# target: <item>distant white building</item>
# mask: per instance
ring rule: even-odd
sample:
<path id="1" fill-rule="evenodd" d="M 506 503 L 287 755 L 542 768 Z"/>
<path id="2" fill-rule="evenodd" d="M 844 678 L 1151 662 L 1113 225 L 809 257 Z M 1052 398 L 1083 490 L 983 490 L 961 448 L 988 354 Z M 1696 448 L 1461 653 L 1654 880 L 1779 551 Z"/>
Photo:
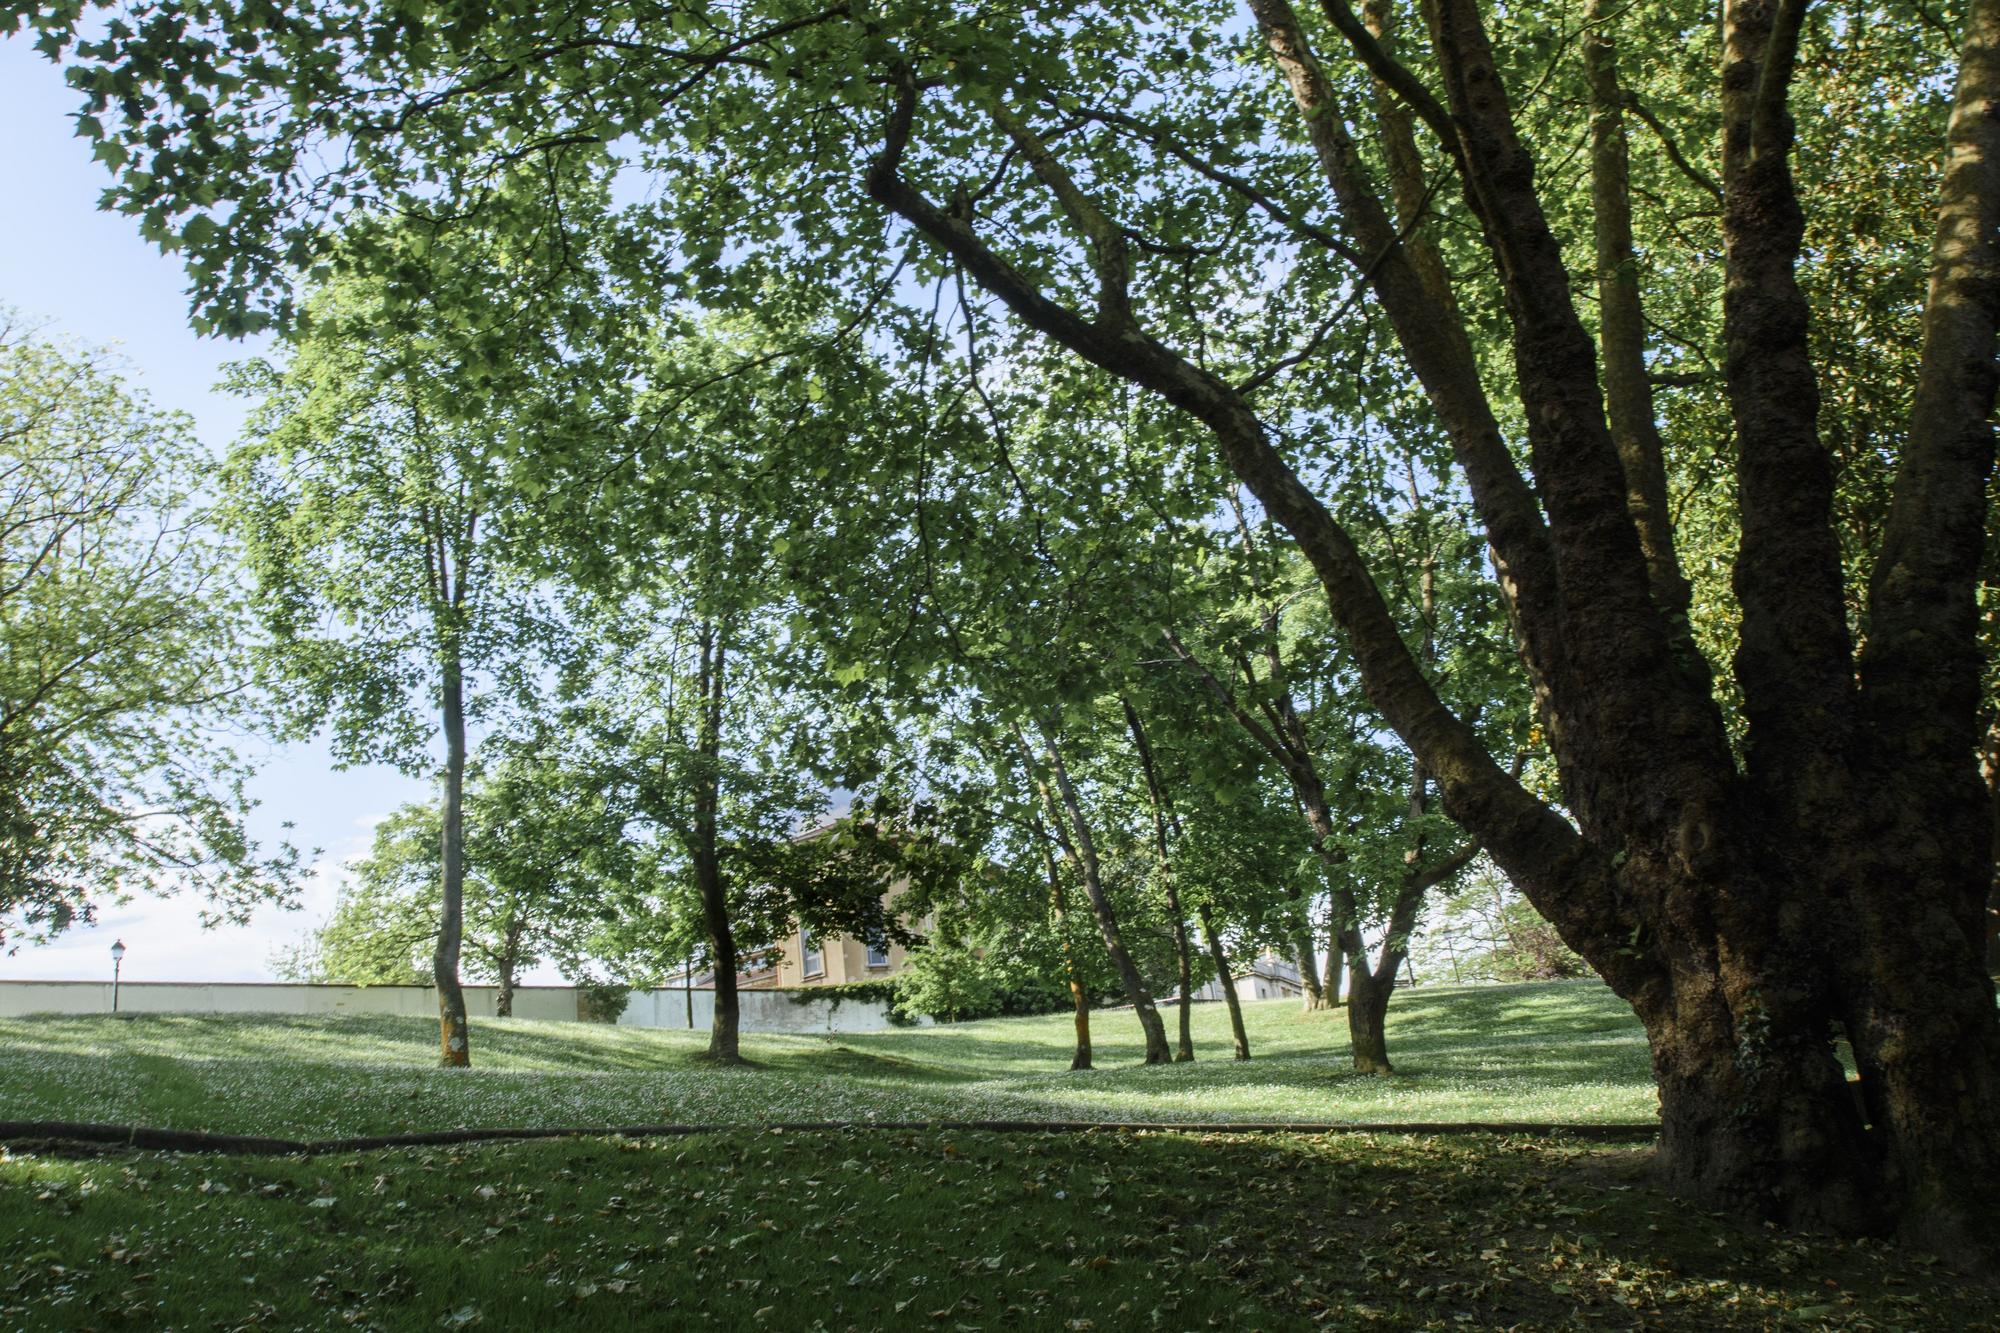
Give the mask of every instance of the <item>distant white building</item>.
<path id="1" fill-rule="evenodd" d="M 1232 961 L 1237 997 L 1242 1001 L 1301 998 L 1303 991 L 1297 965 L 1266 950 L 1247 965 Z M 1195 1002 L 1222 1001 L 1224 997 L 1219 980 L 1211 979 L 1207 984 L 1195 990 L 1191 998 Z"/>

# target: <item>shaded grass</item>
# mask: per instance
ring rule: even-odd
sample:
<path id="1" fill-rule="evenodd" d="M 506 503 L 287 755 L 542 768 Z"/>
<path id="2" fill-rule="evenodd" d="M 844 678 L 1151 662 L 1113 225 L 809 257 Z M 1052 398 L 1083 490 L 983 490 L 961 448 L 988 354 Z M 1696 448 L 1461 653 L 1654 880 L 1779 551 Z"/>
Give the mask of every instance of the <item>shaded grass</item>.
<path id="1" fill-rule="evenodd" d="M 776 1133 L 743 1127 L 708 1137 L 620 1143 L 592 1140 L 371 1154 L 306 1162 L 121 1154 L 78 1160 L 18 1156 L 0 1162 L 0 1326 L 35 1330 L 128 1327 L 623 1329 L 653 1327 L 1146 1329 L 1231 1328 L 1995 1328 L 1991 1293 L 1880 1246 L 1799 1240 L 1712 1216 L 1655 1192 L 1637 1154 L 1531 1140 L 1202 1133 L 1049 1135 Z"/>
<path id="2" fill-rule="evenodd" d="M 1194 1009 L 1198 1062 L 1147 1069 L 1133 1015 L 1115 1010 L 1095 1015 L 1096 1071 L 1069 1073 L 1070 1021 L 1065 1015 L 838 1036 L 751 1034 L 743 1040 L 751 1069 L 718 1069 L 701 1060 L 706 1033 L 506 1020 L 473 1022 L 473 1071 L 434 1068 L 435 1027 L 426 1020 L 383 1016 L 174 1015 L 50 1017 L 0 1021 L 0 1118 L 89 1120 L 310 1138 L 445 1128 L 838 1119 L 1098 1119 L 1220 1123 L 1270 1120 L 1408 1122 L 1649 1122 L 1657 1111 L 1644 1041 L 1627 1008 L 1595 982 L 1502 987 L 1426 988 L 1399 995 L 1389 1023 L 1395 1078 L 1361 1078 L 1348 1071 L 1344 1014 L 1305 1014 L 1286 1000 L 1245 1005 L 1255 1059 L 1229 1061 L 1226 1013 L 1216 1004 Z"/>
<path id="3" fill-rule="evenodd" d="M 1650 1183 L 1648 1153 L 1521 1137 L 1179 1133 L 775 1132 L 757 1123 L 774 1119 L 1101 1118 L 1138 1120 L 1648 1121 L 1656 1108 L 1643 1040 L 1625 1007 L 1594 983 L 1416 991 L 1399 998 L 1390 1023 L 1396 1078 L 1349 1073 L 1342 1015 L 1305 1014 L 1286 1001 L 1246 1006 L 1256 1060 L 1230 1062 L 1224 1011 L 1195 1010 L 1199 1063 L 1146 1069 L 1130 1013 L 1096 1016 L 1097 1071 L 1071 1075 L 1066 1015 L 864 1035 L 746 1037 L 752 1069 L 717 1069 L 701 1059 L 706 1034 L 530 1022 L 474 1023 L 475 1070 L 433 1068 L 434 1028 L 425 1021 L 374 1016 L 49 1018 L 0 1022 L 0 1119 L 79 1119 L 304 1137 L 465 1127 L 700 1121 L 736 1127 L 692 1138 L 490 1144 L 302 1159 L 0 1152 L 0 1328 L 578 1328 L 715 1327 L 1003 1329 L 1400 1328 L 1997 1329 L 1992 1288 L 1948 1277 L 1920 1257 L 1874 1245 L 1793 1238 L 1671 1200 Z"/>

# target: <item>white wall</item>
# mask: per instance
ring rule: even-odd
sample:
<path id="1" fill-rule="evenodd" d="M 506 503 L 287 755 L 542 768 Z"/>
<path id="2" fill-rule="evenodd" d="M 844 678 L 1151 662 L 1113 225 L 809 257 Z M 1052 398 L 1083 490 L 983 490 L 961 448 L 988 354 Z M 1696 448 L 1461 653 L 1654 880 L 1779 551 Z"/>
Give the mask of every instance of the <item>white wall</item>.
<path id="1" fill-rule="evenodd" d="M 883 1001 L 824 998 L 808 987 L 794 990 L 764 989 L 739 991 L 739 1022 L 743 1032 L 818 1032 L 830 1033 L 880 1031 L 891 1026 Z M 699 989 L 688 992 L 672 988 L 633 993 L 618 1022 L 622 1025 L 706 1030 L 710 1025 L 713 1009 L 713 992 Z M 687 1015 L 692 1000 L 692 1024 Z M 812 997 L 800 1003 L 796 996 Z"/>
<path id="2" fill-rule="evenodd" d="M 434 990 L 420 986 L 358 986 L 267 983 L 190 983 L 134 982 L 119 986 L 118 1009 L 134 1013 L 270 1013 L 299 1015 L 341 1013 L 434 1016 L 437 1011 Z M 882 1002 L 814 997 L 803 1004 L 792 999 L 801 992 L 760 990 L 739 992 L 742 1032 L 854 1032 L 882 1030 L 890 1025 Z M 113 989 L 109 982 L 0 981 L 0 1019 L 38 1014 L 110 1013 Z M 686 1028 L 688 993 L 676 990 L 634 991 L 617 1023 L 628 1026 Z M 577 989 L 564 986 L 516 988 L 513 1016 L 524 1019 L 574 1021 L 579 1018 Z M 494 1015 L 497 987 L 465 986 L 468 1013 L 485 1018 Z M 693 1027 L 706 1031 L 712 1018 L 713 992 L 693 990 Z"/>

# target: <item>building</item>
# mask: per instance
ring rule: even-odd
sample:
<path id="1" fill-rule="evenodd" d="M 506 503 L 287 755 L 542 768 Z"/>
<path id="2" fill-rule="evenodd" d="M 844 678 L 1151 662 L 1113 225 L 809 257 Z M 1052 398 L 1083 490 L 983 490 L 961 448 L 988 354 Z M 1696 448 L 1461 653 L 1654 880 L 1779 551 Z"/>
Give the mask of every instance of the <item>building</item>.
<path id="1" fill-rule="evenodd" d="M 908 950 L 893 941 L 882 948 L 843 936 L 817 940 L 803 930 L 793 932 L 763 954 L 759 961 L 739 971 L 738 984 L 742 989 L 804 988 L 892 978 L 905 966 Z"/>
<path id="2" fill-rule="evenodd" d="M 1232 961 L 1236 992 L 1240 1001 L 1301 998 L 1303 991 L 1297 965 L 1266 951 L 1245 965 Z M 1191 998 L 1194 1002 L 1221 1001 L 1224 997 L 1219 981 L 1212 978 L 1207 984 L 1196 989 Z"/>

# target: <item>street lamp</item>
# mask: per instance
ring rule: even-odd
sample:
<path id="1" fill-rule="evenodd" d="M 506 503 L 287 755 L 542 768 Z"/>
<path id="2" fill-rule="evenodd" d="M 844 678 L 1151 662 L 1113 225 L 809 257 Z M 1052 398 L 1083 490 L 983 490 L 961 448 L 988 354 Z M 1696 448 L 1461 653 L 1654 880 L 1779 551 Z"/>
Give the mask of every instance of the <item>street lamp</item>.
<path id="1" fill-rule="evenodd" d="M 112 1011 L 115 1015 L 118 1011 L 119 987 L 119 977 L 122 966 L 122 960 L 126 952 L 126 947 L 121 940 L 115 940 L 110 950 L 114 965 L 114 977 L 112 1001 Z"/>

